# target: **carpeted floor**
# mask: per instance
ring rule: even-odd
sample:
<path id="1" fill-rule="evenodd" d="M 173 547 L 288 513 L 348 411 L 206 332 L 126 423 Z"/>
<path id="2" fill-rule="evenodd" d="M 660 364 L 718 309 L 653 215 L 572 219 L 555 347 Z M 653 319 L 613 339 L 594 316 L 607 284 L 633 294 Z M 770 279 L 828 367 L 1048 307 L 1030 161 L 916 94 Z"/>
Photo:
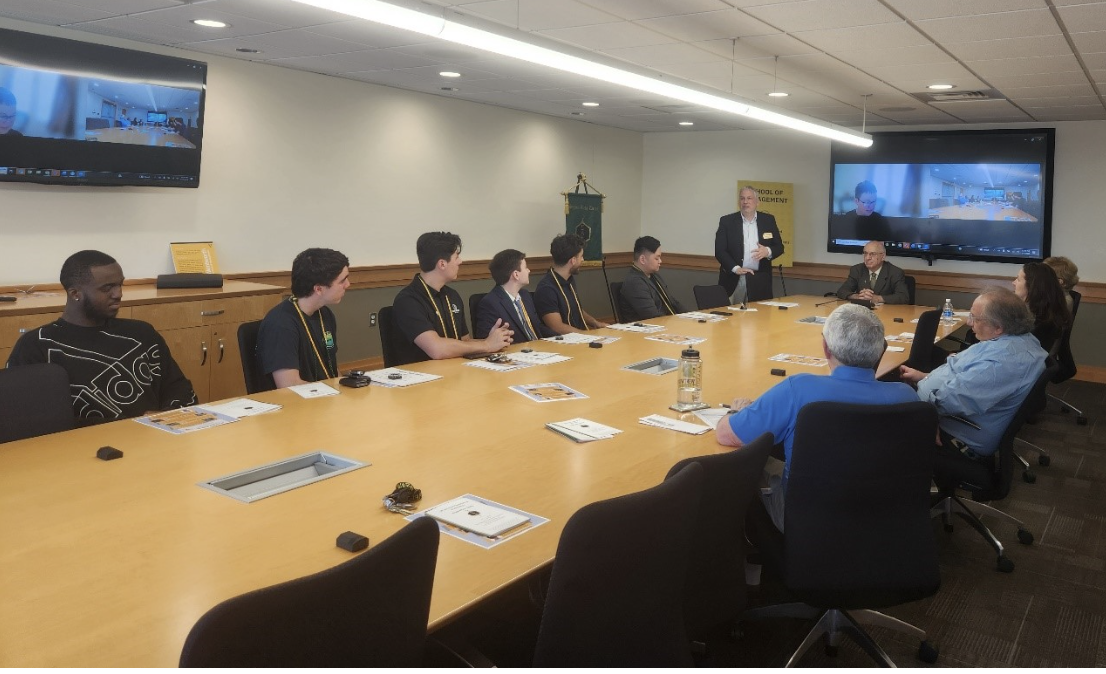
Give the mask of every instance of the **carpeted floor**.
<path id="1" fill-rule="evenodd" d="M 935 519 L 943 584 L 934 597 L 884 611 L 927 631 L 929 640 L 941 650 L 936 667 L 1106 667 L 1106 385 L 1070 381 L 1049 390 L 1084 411 L 1090 422 L 1078 426 L 1074 414 L 1061 414 L 1054 402 L 1019 436 L 1049 451 L 1051 462 L 1046 468 L 1025 452 L 1037 477 L 1035 485 L 1022 482 L 1019 470 L 1009 497 L 993 505 L 1023 520 L 1036 539 L 1030 547 L 1018 544 L 1015 527 L 985 519 L 1017 566 L 1011 574 L 996 571 L 994 551 L 965 523 L 957 518 L 954 532 L 946 533 Z M 500 666 L 527 666 L 540 614 L 521 587 L 476 614 L 457 630 Z M 736 639 L 723 630 L 708 642 L 708 652 L 700 664 L 715 667 L 781 667 L 812 626 L 810 621 L 775 619 L 741 624 Z M 806 653 L 799 665 L 816 667 L 866 667 L 875 664 L 846 637 L 836 657 L 828 657 L 818 645 Z M 927 666 L 916 658 L 918 643 L 880 627 L 869 631 L 899 666 Z M 768 578 L 749 596 L 752 607 L 785 599 L 784 591 Z M 433 649 L 426 665 L 447 664 L 451 661 Z"/>

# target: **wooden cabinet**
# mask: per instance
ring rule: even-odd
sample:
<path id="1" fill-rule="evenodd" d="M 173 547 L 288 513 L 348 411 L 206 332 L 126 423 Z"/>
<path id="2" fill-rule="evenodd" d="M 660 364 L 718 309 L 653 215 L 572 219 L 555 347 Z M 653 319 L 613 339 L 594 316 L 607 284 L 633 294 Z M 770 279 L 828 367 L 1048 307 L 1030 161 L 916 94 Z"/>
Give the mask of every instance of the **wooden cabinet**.
<path id="1" fill-rule="evenodd" d="M 276 286 L 238 281 L 226 281 L 222 289 L 183 289 L 159 290 L 149 285 L 129 285 L 124 287 L 123 305 L 118 316 L 149 322 L 163 336 L 172 355 L 191 382 L 200 402 L 245 395 L 245 387 L 237 338 L 238 325 L 260 319 L 281 300 L 284 289 Z M 10 349 L 21 335 L 58 317 L 64 305 L 64 295 L 59 291 L 52 294 L 32 295 L 0 310 L 0 362 L 6 362 Z"/>

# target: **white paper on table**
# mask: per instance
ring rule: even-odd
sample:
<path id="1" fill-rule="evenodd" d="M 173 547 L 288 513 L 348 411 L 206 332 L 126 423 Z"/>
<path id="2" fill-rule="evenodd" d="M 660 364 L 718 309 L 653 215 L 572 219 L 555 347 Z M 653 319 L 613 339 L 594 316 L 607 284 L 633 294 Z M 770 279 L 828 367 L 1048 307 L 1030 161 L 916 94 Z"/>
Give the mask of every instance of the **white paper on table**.
<path id="1" fill-rule="evenodd" d="M 330 396 L 338 395 L 339 391 L 322 382 L 314 382 L 291 386 L 287 388 L 306 399 Z"/>
<path id="2" fill-rule="evenodd" d="M 495 537 L 530 521 L 529 517 L 470 498 L 460 497 L 433 507 L 425 511 L 425 515 L 467 531 L 487 537 Z"/>
<path id="3" fill-rule="evenodd" d="M 567 436 L 578 442 L 587 442 L 595 440 L 608 439 L 622 432 L 618 429 L 581 418 L 576 418 L 558 422 L 551 422 L 545 425 L 550 429 Z"/>
<path id="4" fill-rule="evenodd" d="M 217 404 L 206 404 L 198 407 L 204 410 L 232 417 L 236 419 L 281 409 L 281 405 L 266 403 L 246 398 L 241 398 Z"/>
<path id="5" fill-rule="evenodd" d="M 474 360 L 470 360 L 466 365 L 482 369 L 501 372 L 505 372 L 517 370 L 533 366 L 535 363 L 524 362 L 516 358 L 511 354 L 509 362 L 495 362 L 484 359 Z"/>
<path id="6" fill-rule="evenodd" d="M 571 360 L 571 357 L 553 352 L 544 352 L 534 351 L 529 353 L 519 352 L 510 354 L 512 359 L 521 362 L 536 365 L 545 365 L 563 362 Z"/>
<path id="7" fill-rule="evenodd" d="M 733 311 L 742 313 L 747 312 L 755 312 L 758 310 L 753 307 L 748 307 L 743 309 L 740 307 L 736 307 L 732 306 L 727 308 Z"/>
<path id="8" fill-rule="evenodd" d="M 785 307 L 792 308 L 800 306 L 798 303 L 789 302 L 769 301 L 761 301 L 757 303 L 766 306 Z"/>
<path id="9" fill-rule="evenodd" d="M 903 352 L 905 351 L 905 347 L 895 346 L 888 346 L 886 350 L 892 352 Z"/>
<path id="10" fill-rule="evenodd" d="M 720 420 L 728 415 L 732 411 L 728 408 L 721 407 L 717 408 L 712 408 L 694 411 L 693 414 L 711 428 L 716 428 Z"/>
<path id="11" fill-rule="evenodd" d="M 405 387 L 441 379 L 440 375 L 429 374 L 396 368 L 384 368 L 365 373 L 373 383 L 388 388 Z M 399 375 L 395 380 L 390 375 Z"/>
<path id="12" fill-rule="evenodd" d="M 657 414 L 653 414 L 639 419 L 639 422 L 645 425 L 657 427 L 694 435 L 700 435 L 709 431 L 711 428 L 701 425 L 668 418 Z"/>
<path id="13" fill-rule="evenodd" d="M 653 335 L 645 338 L 647 340 L 679 345 L 694 345 L 706 341 L 706 338 L 666 333 L 665 334 Z"/>
<path id="14" fill-rule="evenodd" d="M 635 324 L 633 323 L 617 323 L 606 326 L 611 329 L 629 332 L 646 333 L 659 332 L 665 330 L 664 326 L 652 324 L 642 323 Z"/>
<path id="15" fill-rule="evenodd" d="M 682 318 L 710 322 L 718 322 L 726 320 L 728 317 L 716 314 L 712 314 L 704 312 L 693 311 L 677 314 L 677 317 Z"/>
<path id="16" fill-rule="evenodd" d="M 565 344 L 586 344 L 596 342 L 606 344 L 614 342 L 621 338 L 610 336 L 588 335 L 573 332 L 553 337 L 542 338 L 546 341 Z"/>

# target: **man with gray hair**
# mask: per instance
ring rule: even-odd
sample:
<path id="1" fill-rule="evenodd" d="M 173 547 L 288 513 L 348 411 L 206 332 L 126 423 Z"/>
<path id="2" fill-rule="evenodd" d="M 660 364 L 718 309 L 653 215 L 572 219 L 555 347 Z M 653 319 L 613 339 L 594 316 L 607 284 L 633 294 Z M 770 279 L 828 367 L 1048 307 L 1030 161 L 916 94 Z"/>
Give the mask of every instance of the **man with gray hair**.
<path id="1" fill-rule="evenodd" d="M 917 386 L 917 395 L 921 400 L 933 403 L 940 414 L 941 443 L 943 452 L 959 452 L 973 459 L 986 459 L 996 452 L 1002 435 L 1045 367 L 1046 353 L 1032 334 L 1034 320 L 1026 303 L 1007 288 L 989 287 L 974 300 L 967 324 L 973 328 L 979 341 L 961 353 L 950 356 L 947 362 L 928 374 L 905 366 L 900 367 L 900 379 Z M 949 418 L 949 414 L 961 417 L 980 427 L 975 428 Z"/>
<path id="2" fill-rule="evenodd" d="M 918 396 L 909 386 L 900 382 L 880 382 L 875 379 L 875 370 L 885 350 L 884 326 L 873 312 L 860 306 L 850 304 L 839 307 L 830 314 L 823 328 L 823 351 L 829 362 L 830 376 L 801 373 L 785 379 L 754 401 L 740 398 L 734 400 L 733 407 L 736 413 L 723 418 L 716 427 L 716 438 L 719 444 L 737 448 L 767 432 L 773 433 L 776 444 L 783 444 L 785 459 L 782 477 L 771 479 L 772 493 L 764 496 L 764 504 L 776 527 L 783 531 L 783 508 L 797 417 L 800 409 L 809 402 L 830 401 L 869 404 L 892 404 L 916 401 Z"/>

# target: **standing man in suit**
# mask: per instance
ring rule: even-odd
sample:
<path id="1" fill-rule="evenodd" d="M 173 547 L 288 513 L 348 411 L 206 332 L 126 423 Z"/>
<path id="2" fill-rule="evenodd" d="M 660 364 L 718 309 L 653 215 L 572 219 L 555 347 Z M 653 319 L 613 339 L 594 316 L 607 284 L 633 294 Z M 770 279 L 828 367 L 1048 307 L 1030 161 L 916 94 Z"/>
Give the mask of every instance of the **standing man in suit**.
<path id="1" fill-rule="evenodd" d="M 863 262 L 852 267 L 846 280 L 837 291 L 837 296 L 841 299 L 849 299 L 866 300 L 874 303 L 905 304 L 909 303 L 909 295 L 904 272 L 892 264 L 884 261 L 886 255 L 884 243 L 878 241 L 870 241 L 863 248 Z"/>
<path id="2" fill-rule="evenodd" d="M 480 300 L 476 310 L 474 334 L 476 339 L 484 339 L 498 322 L 514 331 L 513 342 L 527 342 L 555 334 L 545 327 L 537 313 L 532 296 L 528 290 L 530 271 L 527 266 L 524 253 L 514 249 L 506 249 L 496 254 L 489 264 L 489 270 L 496 286 Z"/>
<path id="3" fill-rule="evenodd" d="M 756 301 L 773 297 L 770 260 L 784 254 L 784 245 L 773 215 L 756 211 L 759 201 L 757 193 L 751 186 L 744 186 L 739 192 L 739 212 L 723 216 L 720 220 L 715 243 L 715 255 L 720 264 L 719 285 L 723 286 L 734 302 L 743 302 L 746 298 Z"/>

